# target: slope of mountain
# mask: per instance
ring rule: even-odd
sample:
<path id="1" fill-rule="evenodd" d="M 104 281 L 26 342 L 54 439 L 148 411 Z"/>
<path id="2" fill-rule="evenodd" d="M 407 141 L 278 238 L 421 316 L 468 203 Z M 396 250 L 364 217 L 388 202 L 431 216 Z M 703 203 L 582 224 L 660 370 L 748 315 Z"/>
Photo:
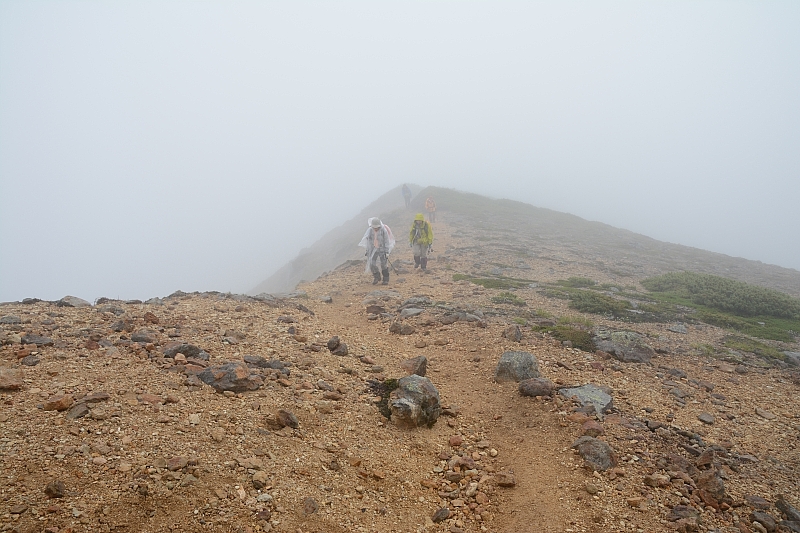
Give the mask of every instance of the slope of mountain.
<path id="1" fill-rule="evenodd" d="M 393 228 L 397 237 L 402 237 L 415 212 L 424 211 L 425 197 L 435 197 L 439 211 L 462 236 L 470 238 L 470 247 L 483 248 L 489 253 L 496 249 L 515 250 L 520 256 L 548 258 L 557 254 L 560 261 L 582 266 L 618 282 L 635 282 L 649 276 L 683 270 L 714 274 L 778 290 L 794 296 L 800 296 L 800 271 L 671 243 L 667 243 L 601 223 L 587 221 L 579 217 L 510 200 L 492 199 L 474 194 L 436 187 L 428 187 L 416 193 L 410 210 L 404 209 L 399 187 L 384 195 L 353 219 L 329 232 L 297 257 L 252 290 L 250 294 L 283 292 L 292 291 L 301 280 L 312 280 L 348 260 L 361 258 L 362 253 L 356 245 L 365 229 L 368 216 L 379 216 Z M 396 254 L 403 251 L 405 243 L 400 241 Z"/>

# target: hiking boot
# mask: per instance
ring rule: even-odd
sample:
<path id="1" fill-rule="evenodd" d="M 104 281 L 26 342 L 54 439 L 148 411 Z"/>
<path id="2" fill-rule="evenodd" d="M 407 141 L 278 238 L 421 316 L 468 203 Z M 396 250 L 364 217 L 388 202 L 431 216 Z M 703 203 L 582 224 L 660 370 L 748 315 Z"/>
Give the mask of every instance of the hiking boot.
<path id="1" fill-rule="evenodd" d="M 414 264 L 415 262 L 414 269 L 419 268 L 420 264 L 420 257 L 418 256 L 414 256 Z"/>
<path id="2" fill-rule="evenodd" d="M 427 257 L 422 257 L 420 260 L 421 266 L 421 268 L 424 272 L 427 268 Z"/>
<path id="3" fill-rule="evenodd" d="M 389 271 L 390 270 L 386 269 L 382 271 L 383 280 L 382 283 L 384 285 L 388 285 L 389 281 Z"/>
<path id="4" fill-rule="evenodd" d="M 373 276 L 374 276 L 372 284 L 375 285 L 376 285 L 381 281 L 381 277 L 379 273 L 374 273 Z"/>

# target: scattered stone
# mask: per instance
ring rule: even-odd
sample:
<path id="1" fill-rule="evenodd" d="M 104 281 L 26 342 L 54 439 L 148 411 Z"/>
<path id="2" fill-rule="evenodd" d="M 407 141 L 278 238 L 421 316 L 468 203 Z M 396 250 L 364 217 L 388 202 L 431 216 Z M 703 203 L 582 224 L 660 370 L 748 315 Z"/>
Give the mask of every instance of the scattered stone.
<path id="1" fill-rule="evenodd" d="M 64 482 L 59 480 L 54 480 L 47 484 L 44 490 L 45 494 L 50 498 L 63 498 L 66 492 L 66 488 Z"/>
<path id="2" fill-rule="evenodd" d="M 590 383 L 579 387 L 569 388 L 563 388 L 559 390 L 559 393 L 566 398 L 577 398 L 582 407 L 592 407 L 597 414 L 602 415 L 608 413 L 613 407 L 613 401 L 608 388 Z"/>
<path id="3" fill-rule="evenodd" d="M 414 308 L 404 308 L 400 313 L 400 317 L 403 318 L 407 318 L 417 316 L 424 312 L 424 309 Z"/>
<path id="4" fill-rule="evenodd" d="M 17 390 L 21 389 L 23 384 L 22 375 L 19 370 L 0 367 L 0 390 Z"/>
<path id="5" fill-rule="evenodd" d="M 90 413 L 88 406 L 83 401 L 72 406 L 66 414 L 65 417 L 68 419 L 76 419 L 84 417 Z"/>
<path id="6" fill-rule="evenodd" d="M 143 344 L 147 344 L 156 343 L 158 338 L 158 332 L 145 328 L 136 332 L 131 335 L 131 341 Z"/>
<path id="7" fill-rule="evenodd" d="M 409 375 L 416 375 L 424 377 L 426 375 L 427 363 L 427 358 L 424 356 L 419 356 L 417 357 L 405 360 L 400 363 L 400 367 Z"/>
<path id="8" fill-rule="evenodd" d="M 302 509 L 302 513 L 306 516 L 312 515 L 318 511 L 319 507 L 316 501 L 311 497 L 307 497 L 303 503 Z"/>
<path id="9" fill-rule="evenodd" d="M 208 367 L 198 374 L 198 378 L 204 383 L 211 386 L 216 390 L 220 392 L 226 391 L 239 392 L 258 390 L 263 384 L 263 380 L 260 376 L 250 373 L 250 370 L 245 363 L 231 362 L 216 366 Z"/>
<path id="10" fill-rule="evenodd" d="M 755 412 L 758 416 L 768 420 L 775 420 L 778 416 L 766 410 L 756 407 Z"/>
<path id="11" fill-rule="evenodd" d="M 762 497 L 757 495 L 746 495 L 744 499 L 747 504 L 752 508 L 756 510 L 767 510 L 771 507 L 771 503 Z"/>
<path id="12" fill-rule="evenodd" d="M 753 511 L 750 516 L 751 520 L 754 522 L 760 523 L 766 530 L 768 533 L 772 533 L 778 530 L 777 529 L 778 525 L 774 517 L 767 513 L 762 511 Z"/>
<path id="13" fill-rule="evenodd" d="M 283 409 L 281 409 L 276 412 L 276 420 L 281 427 L 289 427 L 293 429 L 299 428 L 299 421 L 297 417 L 290 411 Z"/>
<path id="14" fill-rule="evenodd" d="M 519 386 L 519 392 L 521 396 L 536 397 L 547 397 L 552 395 L 555 386 L 553 382 L 547 378 L 541 377 L 536 377 L 520 381 Z"/>
<path id="15" fill-rule="evenodd" d="M 434 523 L 439 523 L 449 518 L 450 514 L 450 510 L 446 507 L 442 507 L 436 511 L 433 515 L 431 519 Z"/>
<path id="16" fill-rule="evenodd" d="M 21 324 L 22 321 L 21 321 L 20 317 L 12 315 L 5 315 L 7 316 L 0 317 L 0 324 L 6 324 L 10 325 Z"/>
<path id="17" fill-rule="evenodd" d="M 539 377 L 538 362 L 536 358 L 530 352 L 514 351 L 509 351 L 502 354 L 495 370 L 495 381 L 500 382 L 519 382 L 528 379 Z"/>
<path id="18" fill-rule="evenodd" d="M 678 324 L 674 324 L 667 327 L 668 331 L 669 331 L 682 334 L 687 334 L 688 332 L 686 326 L 680 323 L 676 323 Z"/>
<path id="19" fill-rule="evenodd" d="M 390 393 L 389 402 L 392 422 L 400 428 L 412 428 L 426 426 L 431 428 L 440 415 L 441 410 L 438 391 L 428 378 L 416 375 L 409 375 L 398 380 L 398 387 Z"/>
<path id="20" fill-rule="evenodd" d="M 410 335 L 416 332 L 416 330 L 413 326 L 395 321 L 390 325 L 389 332 L 392 333 L 402 335 Z"/>
<path id="21" fill-rule="evenodd" d="M 74 401 L 73 396 L 69 394 L 59 393 L 61 394 L 56 394 L 48 398 L 43 405 L 43 409 L 47 411 L 55 410 L 56 411 L 63 411 L 71 407 Z"/>
<path id="22" fill-rule="evenodd" d="M 793 522 L 800 522 L 800 510 L 799 510 L 793 506 L 786 500 L 784 495 L 780 494 L 777 498 L 775 504 L 778 509 L 785 515 L 788 521 Z"/>
<path id="23" fill-rule="evenodd" d="M 508 472 L 499 472 L 495 474 L 495 479 L 498 486 L 502 487 L 511 488 L 516 486 L 516 480 L 514 475 Z"/>
<path id="24" fill-rule="evenodd" d="M 198 359 L 202 361 L 207 361 L 210 359 L 209 354 L 202 349 L 195 345 L 186 343 L 169 343 L 164 350 L 164 357 L 173 358 L 178 354 L 183 354 L 187 359 L 190 358 Z"/>
<path id="25" fill-rule="evenodd" d="M 588 466 L 597 471 L 604 471 L 617 465 L 617 458 L 610 446 L 604 441 L 588 436 L 582 436 L 573 443 L 572 448 L 577 450 Z"/>
<path id="26" fill-rule="evenodd" d="M 518 325 L 514 324 L 506 327 L 502 333 L 502 337 L 517 343 L 521 341 L 522 337 L 522 333 Z"/>
<path id="27" fill-rule="evenodd" d="M 181 470 L 188 465 L 188 458 L 181 456 L 174 456 L 167 460 L 166 467 L 168 470 L 173 471 Z"/>
<path id="28" fill-rule="evenodd" d="M 21 337 L 21 344 L 34 344 L 38 346 L 53 346 L 54 342 L 51 338 L 43 336 L 37 335 L 25 335 Z"/>
<path id="29" fill-rule="evenodd" d="M 705 412 L 698 414 L 698 420 L 705 424 L 710 425 L 714 424 L 715 420 L 715 418 L 712 414 Z"/>
<path id="30" fill-rule="evenodd" d="M 30 355 L 23 357 L 20 361 L 21 364 L 27 366 L 35 366 L 39 364 L 40 362 L 40 358 L 34 355 Z"/>
<path id="31" fill-rule="evenodd" d="M 590 419 L 585 421 L 582 425 L 581 430 L 581 434 L 592 437 L 597 437 L 603 435 L 605 432 L 604 427 L 598 422 L 594 420 Z"/>
<path id="32" fill-rule="evenodd" d="M 18 504 L 11 506 L 9 509 L 9 513 L 13 515 L 19 515 L 24 513 L 28 508 L 29 507 L 25 504 Z"/>

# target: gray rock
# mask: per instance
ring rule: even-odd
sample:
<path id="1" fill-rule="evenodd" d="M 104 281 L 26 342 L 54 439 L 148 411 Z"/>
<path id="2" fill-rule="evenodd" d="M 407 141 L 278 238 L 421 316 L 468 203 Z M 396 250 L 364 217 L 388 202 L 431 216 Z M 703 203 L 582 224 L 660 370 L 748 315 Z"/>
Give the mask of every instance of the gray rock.
<path id="1" fill-rule="evenodd" d="M 800 511 L 788 502 L 783 494 L 779 494 L 777 498 L 775 505 L 786 517 L 788 521 L 795 522 L 800 522 Z"/>
<path id="2" fill-rule="evenodd" d="M 391 421 L 400 428 L 412 428 L 425 426 L 432 427 L 441 413 L 438 391 L 429 379 L 415 374 L 398 379 L 398 388 L 391 392 L 389 399 L 389 405 L 391 412 Z"/>
<path id="3" fill-rule="evenodd" d="M 39 364 L 40 362 L 40 358 L 34 355 L 28 355 L 20 360 L 20 363 L 26 366 L 35 366 Z"/>
<path id="4" fill-rule="evenodd" d="M 450 510 L 446 507 L 442 507 L 436 511 L 433 515 L 431 519 L 433 523 L 439 523 L 445 520 L 450 517 Z"/>
<path id="5" fill-rule="evenodd" d="M 404 324 L 399 322 L 393 322 L 389 328 L 389 332 L 401 335 L 410 335 L 416 332 L 414 327 L 408 324 Z"/>
<path id="6" fill-rule="evenodd" d="M 726 491 L 723 480 L 719 474 L 714 468 L 700 473 L 696 480 L 696 484 L 699 489 L 709 495 L 718 502 L 720 502 L 724 499 Z"/>
<path id="7" fill-rule="evenodd" d="M 158 337 L 158 333 L 152 330 L 144 328 L 136 332 L 131 335 L 131 339 L 133 342 L 146 343 L 155 343 Z"/>
<path id="8" fill-rule="evenodd" d="M 680 323 L 676 323 L 678 324 L 674 324 L 667 327 L 667 330 L 673 332 L 677 333 L 686 334 L 688 333 L 686 326 Z"/>
<path id="9" fill-rule="evenodd" d="M 323 296 L 320 300 L 321 301 L 324 303 L 329 304 L 333 303 L 333 300 L 331 296 L 329 295 L 325 295 L 327 296 Z"/>
<path id="10" fill-rule="evenodd" d="M 777 529 L 777 523 L 775 519 L 769 514 L 762 511 L 753 511 L 750 516 L 752 521 L 760 523 L 769 533 L 774 533 Z"/>
<path id="11" fill-rule="evenodd" d="M 715 423 L 715 418 L 712 414 L 705 412 L 698 414 L 698 420 L 705 424 L 711 425 Z"/>
<path id="12" fill-rule="evenodd" d="M 290 375 L 290 370 L 286 367 L 285 363 L 279 360 L 268 360 L 260 356 L 253 356 L 247 355 L 242 358 L 246 364 L 251 367 L 273 369 L 277 370 L 286 375 Z"/>
<path id="13" fill-rule="evenodd" d="M 522 334 L 519 326 L 515 324 L 509 326 L 503 331 L 502 336 L 503 337 L 514 342 L 520 342 L 522 338 Z"/>
<path id="14" fill-rule="evenodd" d="M 397 299 L 402 298 L 399 292 L 391 290 L 375 290 L 368 293 L 367 297 L 380 300 Z"/>
<path id="15" fill-rule="evenodd" d="M 256 390 L 263 385 L 263 381 L 259 376 L 251 374 L 248 367 L 245 363 L 232 362 L 221 365 L 209 367 L 197 375 L 200 380 L 218 391 L 227 391 L 240 392 Z"/>
<path id="16" fill-rule="evenodd" d="M 417 316 L 424 312 L 424 309 L 416 308 L 406 308 L 401 311 L 400 316 L 401 318 L 405 318 Z"/>
<path id="17" fill-rule="evenodd" d="M 615 358 L 624 362 L 649 363 L 655 352 L 645 341 L 644 337 L 634 332 L 626 331 L 610 332 L 599 329 L 593 339 L 597 349 L 611 354 Z"/>
<path id="18" fill-rule="evenodd" d="M 78 308 L 83 307 L 91 307 L 91 304 L 87 301 L 77 297 L 71 296 L 66 296 L 56 302 L 56 305 L 60 307 L 74 307 Z"/>
<path id="19" fill-rule="evenodd" d="M 786 357 L 785 362 L 792 366 L 800 366 L 800 352 L 785 351 L 783 352 Z"/>
<path id="20" fill-rule="evenodd" d="M 210 358 L 209 354 L 202 349 L 194 345 L 186 343 L 180 343 L 178 344 L 171 344 L 166 347 L 164 351 L 164 357 L 170 358 L 174 358 L 179 352 L 188 358 L 193 358 L 208 361 Z"/>
<path id="21" fill-rule="evenodd" d="M 51 338 L 43 336 L 37 335 L 26 335 L 21 338 L 21 344 L 34 344 L 38 346 L 51 346 L 55 343 Z"/>
<path id="22" fill-rule="evenodd" d="M 510 351 L 502 354 L 495 371 L 495 380 L 498 382 L 519 382 L 527 379 L 539 377 L 538 362 L 536 358 L 529 352 L 515 351 Z"/>
<path id="23" fill-rule="evenodd" d="M 0 318 L 0 324 L 19 324 L 22 322 L 21 321 L 20 317 L 12 315 L 7 315 Z"/>
<path id="24" fill-rule="evenodd" d="M 47 496 L 51 498 L 60 498 L 64 497 L 66 492 L 66 488 L 64 482 L 59 480 L 55 480 L 47 484 L 44 491 Z"/>
<path id="25" fill-rule="evenodd" d="M 519 395 L 532 397 L 541 396 L 551 396 L 554 389 L 554 385 L 552 381 L 546 378 L 541 377 L 537 378 L 532 378 L 521 381 L 519 385 Z"/>
<path id="26" fill-rule="evenodd" d="M 609 393 L 608 389 L 590 383 L 579 387 L 569 388 L 563 388 L 559 390 L 560 394 L 567 398 L 577 397 L 583 407 L 593 406 L 596 413 L 600 415 L 605 414 L 613 408 L 613 400 Z"/>
<path id="27" fill-rule="evenodd" d="M 118 316 L 125 314 L 125 310 L 118 306 L 111 304 L 107 304 L 97 307 L 97 312 L 106 312 L 111 313 Z"/>
<path id="28" fill-rule="evenodd" d="M 91 412 L 85 402 L 81 402 L 75 404 L 69 409 L 65 415 L 67 419 L 76 419 L 81 418 L 88 415 Z"/>
<path id="29" fill-rule="evenodd" d="M 587 436 L 582 436 L 573 443 L 572 448 L 577 450 L 588 466 L 597 471 L 604 471 L 617 465 L 617 460 L 616 455 L 608 444 L 601 440 Z"/>
<path id="30" fill-rule="evenodd" d="M 427 363 L 427 358 L 424 356 L 419 356 L 414 358 L 405 360 L 400 363 L 400 367 L 410 375 L 416 375 L 425 377 L 426 373 Z"/>
<path id="31" fill-rule="evenodd" d="M 299 428 L 299 421 L 297 417 L 290 410 L 281 409 L 276 412 L 276 419 L 279 424 L 283 427 L 289 427 L 295 429 Z"/>
<path id="32" fill-rule="evenodd" d="M 340 340 L 338 336 L 334 336 L 326 342 L 328 343 L 326 345 L 328 349 L 332 352 L 339 346 L 341 341 Z"/>
<path id="33" fill-rule="evenodd" d="M 404 301 L 401 305 L 401 307 L 410 307 L 424 305 L 430 305 L 434 302 L 427 296 L 414 296 Z"/>

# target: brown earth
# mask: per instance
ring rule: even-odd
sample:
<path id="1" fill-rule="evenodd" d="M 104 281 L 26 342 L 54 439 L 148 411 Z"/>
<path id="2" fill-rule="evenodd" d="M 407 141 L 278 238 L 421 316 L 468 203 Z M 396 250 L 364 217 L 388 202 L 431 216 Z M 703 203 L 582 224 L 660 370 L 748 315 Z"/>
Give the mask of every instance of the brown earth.
<path id="1" fill-rule="evenodd" d="M 751 516 L 756 495 L 768 501 L 768 514 L 781 519 L 773 504 L 779 494 L 798 507 L 800 405 L 796 375 L 788 368 L 763 367 L 752 358 L 737 366 L 695 353 L 694 346 L 720 343 L 724 330 L 688 325 L 686 334 L 667 331 L 668 324 L 622 324 L 569 310 L 563 301 L 546 298 L 531 286 L 514 292 L 529 308 L 590 319 L 596 324 L 641 332 L 658 352 L 649 364 L 623 363 L 604 355 L 579 351 L 524 327 L 520 344 L 500 336 L 520 313 L 516 306 L 491 302 L 499 292 L 453 279 L 453 272 L 471 272 L 479 262 L 506 264 L 504 275 L 546 282 L 578 275 L 609 283 L 617 275 L 608 265 L 570 262 L 575 250 L 552 249 L 532 256 L 493 246 L 477 246 L 472 234 L 454 234 L 446 218 L 436 223 L 436 250 L 427 274 L 410 268 L 407 248 L 400 247 L 392 259 L 399 272 L 377 297 L 390 313 L 411 296 L 427 296 L 432 302 L 421 315 L 403 321 L 416 329 L 411 335 L 389 334 L 390 319 L 368 320 L 364 302 L 375 289 L 361 263 L 346 265 L 302 287 L 303 296 L 262 301 L 224 294 L 176 294 L 154 304 L 112 302 L 85 308 L 58 307 L 48 302 L 3 305 L 0 315 L 20 317 L 20 324 L 1 324 L 3 380 L 19 378 L 19 390 L 0 390 L 0 530 L 25 532 L 112 531 L 283 531 L 292 532 L 543 531 L 754 531 Z M 599 384 L 612 388 L 615 410 L 601 421 L 605 435 L 620 463 L 606 472 L 591 472 L 571 448 L 586 418 L 569 399 L 520 397 L 516 384 L 497 384 L 492 379 L 496 363 L 506 350 L 526 350 L 536 355 L 542 375 L 561 385 Z M 449 411 L 430 429 L 400 430 L 380 414 L 368 380 L 403 376 L 402 361 L 420 355 L 428 357 L 428 375 Z M 196 380 L 191 367 L 163 357 L 163 349 L 176 340 L 197 345 L 211 355 L 211 365 L 255 355 L 291 363 L 289 377 L 269 369 L 257 370 L 265 384 L 257 391 L 221 394 Z M 77 402 L 88 399 L 88 415 L 70 420 L 65 411 L 45 410 L 49 401 Z M 695 471 L 715 472 L 724 484 L 724 496 L 710 499 Z M 484 314 L 480 322 L 440 323 L 448 307 Z M 700 523 L 670 521 L 670 511 L 683 505 L 697 512 Z M 474 459 L 475 467 L 462 473 L 448 469 L 447 460 L 456 454 Z M 333 356 L 324 345 L 335 334 L 349 346 L 349 356 Z M 276 425 L 276 411 L 289 410 L 300 420 L 298 429 Z M 17 339 L 28 333 L 50 337 L 52 346 L 21 345 Z M 44 490 L 55 479 L 64 482 L 64 497 L 49 497 Z M 131 342 L 132 333 L 148 328 L 153 342 Z M 450 516 L 436 525 L 431 520 L 438 508 L 449 507 Z M 20 362 L 30 355 L 41 360 L 33 367 Z M 118 320 L 128 321 L 124 332 L 111 329 Z M 701 412 L 714 416 L 711 425 L 697 419 Z M 681 401 L 669 392 L 677 388 L 686 395 Z M 477 483 L 475 495 L 468 495 L 469 483 Z M 499 485 L 513 475 L 514 487 Z"/>

